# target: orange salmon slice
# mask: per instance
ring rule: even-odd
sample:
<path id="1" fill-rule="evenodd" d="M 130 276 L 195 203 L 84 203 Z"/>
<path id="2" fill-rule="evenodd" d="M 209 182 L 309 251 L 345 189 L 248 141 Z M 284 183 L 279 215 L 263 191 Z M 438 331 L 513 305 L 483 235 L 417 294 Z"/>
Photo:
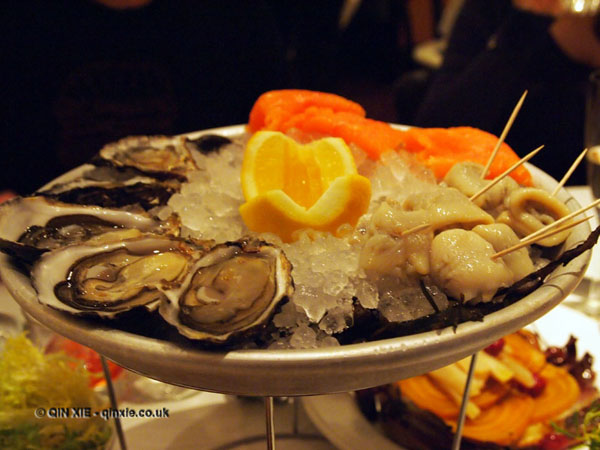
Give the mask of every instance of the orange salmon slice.
<path id="1" fill-rule="evenodd" d="M 336 112 L 344 111 L 364 117 L 366 113 L 362 106 L 357 103 L 335 94 L 316 91 L 293 89 L 267 91 L 257 99 L 250 113 L 248 125 L 250 133 L 263 129 L 277 131 L 284 131 L 285 123 L 293 116 L 302 112 L 311 107 L 317 107 Z"/>

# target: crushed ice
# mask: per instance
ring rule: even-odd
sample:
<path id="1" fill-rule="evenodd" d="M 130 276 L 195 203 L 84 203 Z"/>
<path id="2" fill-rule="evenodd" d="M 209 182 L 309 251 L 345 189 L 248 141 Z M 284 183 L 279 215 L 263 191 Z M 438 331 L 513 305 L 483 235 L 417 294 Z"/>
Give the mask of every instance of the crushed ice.
<path id="1" fill-rule="evenodd" d="M 370 216 L 379 204 L 387 199 L 399 200 L 417 190 L 427 189 L 432 176 L 427 173 L 415 174 L 406 168 L 411 165 L 406 156 L 395 152 L 382 154 L 381 164 L 373 164 L 369 159 L 359 158 L 365 163 L 358 167 L 359 172 L 371 178 L 372 190 L 371 207 L 354 231 L 346 234 L 344 238 L 338 238 L 328 233 L 311 231 L 301 232 L 296 243 L 284 244 L 276 235 L 262 234 L 258 238 L 282 247 L 293 267 L 292 273 L 296 289 L 291 299 L 273 318 L 274 325 L 284 332 L 277 332 L 268 348 L 316 348 L 340 345 L 333 335 L 352 325 L 353 315 L 353 298 L 357 299 L 365 309 L 379 308 L 386 317 L 404 319 L 420 313 L 419 309 L 427 308 L 422 297 L 404 287 L 382 291 L 367 279 L 359 265 L 359 258 L 364 233 Z M 191 175 L 178 194 L 174 194 L 165 208 L 160 211 L 160 218 L 166 218 L 172 212 L 177 213 L 182 221 L 182 236 L 202 239 L 213 239 L 217 242 L 236 240 L 245 235 L 257 235 L 247 229 L 237 211 L 244 201 L 240 183 L 240 174 L 243 155 L 243 142 L 234 142 L 218 151 L 207 154 L 194 153 L 199 170 Z"/>

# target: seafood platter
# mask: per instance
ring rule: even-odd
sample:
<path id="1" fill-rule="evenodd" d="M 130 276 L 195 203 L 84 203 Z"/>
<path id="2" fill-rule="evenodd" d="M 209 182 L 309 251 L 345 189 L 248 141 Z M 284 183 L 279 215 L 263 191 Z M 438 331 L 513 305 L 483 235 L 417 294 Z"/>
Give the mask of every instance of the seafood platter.
<path id="1" fill-rule="evenodd" d="M 263 93 L 252 108 L 248 123 L 176 136 L 132 136 L 104 146 L 90 163 L 68 172 L 30 196 L 13 199 L 0 206 L 0 276 L 25 312 L 59 333 L 88 346 L 121 365 L 161 381 L 209 391 L 254 395 L 305 395 L 356 390 L 423 373 L 459 360 L 548 312 L 576 287 L 586 269 L 597 234 L 572 214 L 581 208 L 554 180 L 531 164 L 518 165 L 519 157 L 507 144 L 490 134 L 473 128 L 421 129 L 397 126 L 369 119 L 360 105 L 333 94 L 296 90 Z M 554 222 L 556 231 L 544 232 Z"/>

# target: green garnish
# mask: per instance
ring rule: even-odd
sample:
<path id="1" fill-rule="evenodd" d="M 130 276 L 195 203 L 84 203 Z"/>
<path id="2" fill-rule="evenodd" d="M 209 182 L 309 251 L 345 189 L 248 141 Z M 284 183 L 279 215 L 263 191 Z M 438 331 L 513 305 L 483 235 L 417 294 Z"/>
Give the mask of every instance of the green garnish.
<path id="1" fill-rule="evenodd" d="M 588 407 L 581 411 L 575 412 L 564 420 L 563 427 L 552 422 L 552 427 L 558 432 L 565 435 L 577 442 L 589 446 L 590 450 L 600 450 L 600 399 L 597 399 Z"/>
<path id="2" fill-rule="evenodd" d="M 89 374 L 81 362 L 61 353 L 44 354 L 24 334 L 8 339 L 0 356 L 0 448 L 23 449 L 31 450 L 36 449 L 102 449 L 110 437 L 111 431 L 109 424 L 99 417 L 81 419 L 65 418 L 36 417 L 35 412 L 36 408 L 44 408 L 46 412 L 52 408 L 91 408 L 95 410 L 102 408 L 96 394 L 89 386 Z"/>
<path id="3" fill-rule="evenodd" d="M 86 450 L 103 449 L 111 435 L 111 431 L 109 427 L 98 428 L 94 425 L 88 432 L 82 433 L 75 430 L 70 430 L 68 426 L 61 424 L 57 426 L 42 426 L 30 423 L 26 423 L 11 429 L 0 429 L 0 448 L 16 450 L 58 449 L 65 450 Z"/>

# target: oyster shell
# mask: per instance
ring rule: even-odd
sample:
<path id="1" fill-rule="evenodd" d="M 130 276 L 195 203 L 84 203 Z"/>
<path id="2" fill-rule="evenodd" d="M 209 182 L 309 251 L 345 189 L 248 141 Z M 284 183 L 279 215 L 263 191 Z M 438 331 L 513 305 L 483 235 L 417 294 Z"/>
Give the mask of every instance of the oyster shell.
<path id="1" fill-rule="evenodd" d="M 32 268 L 31 275 L 32 283 L 38 294 L 38 300 L 43 304 L 56 309 L 78 315 L 91 314 L 109 318 L 138 306 L 151 307 L 164 297 L 159 288 L 165 289 L 172 288 L 184 279 L 194 261 L 202 255 L 205 249 L 179 239 L 152 235 L 145 235 L 139 238 L 115 242 L 111 240 L 107 243 L 98 245 L 94 242 L 68 246 L 43 254 Z"/>
<path id="2" fill-rule="evenodd" d="M 135 169 L 142 173 L 163 179 L 174 178 L 186 181 L 188 172 L 198 170 L 190 151 L 185 144 L 185 138 L 181 137 L 153 136 L 131 136 L 106 145 L 99 151 L 99 158 L 117 167 Z"/>
<path id="3" fill-rule="evenodd" d="M 113 180 L 97 180 L 86 178 L 79 178 L 67 183 L 54 185 L 46 189 L 40 190 L 35 194 L 48 197 L 65 203 L 85 205 L 94 205 L 109 208 L 120 208 L 128 206 L 138 205 L 146 211 L 158 206 L 166 205 L 171 195 L 179 191 L 179 182 L 174 180 L 162 182 L 153 178 L 137 176 L 123 181 Z"/>
<path id="4" fill-rule="evenodd" d="M 175 228 L 173 223 L 162 223 L 145 214 L 131 212 L 120 209 L 101 208 L 97 206 L 75 205 L 67 204 L 44 197 L 34 197 L 16 198 L 0 206 L 0 238 L 40 249 L 52 249 L 88 240 L 93 236 L 114 230 L 133 229 L 142 232 L 174 232 Z"/>
<path id="5" fill-rule="evenodd" d="M 241 336 L 248 338 L 267 324 L 279 304 L 288 299 L 293 292 L 293 281 L 291 275 L 291 266 L 282 249 L 260 241 L 242 241 L 219 244 L 213 248 L 196 263 L 179 288 L 165 291 L 167 300 L 160 303 L 159 312 L 166 321 L 177 328 L 181 334 L 189 338 L 217 344 L 229 343 Z"/>
<path id="6" fill-rule="evenodd" d="M 35 195 L 45 195 L 49 196 L 56 195 L 60 195 L 73 190 L 95 187 L 104 188 L 109 188 L 119 186 L 127 186 L 140 183 L 149 184 L 158 182 L 155 178 L 133 174 L 127 176 L 107 167 L 99 168 L 95 166 L 90 166 L 91 168 L 79 177 L 63 182 L 55 182 L 43 187 L 36 191 Z M 94 171 L 100 172 L 101 176 L 94 176 Z M 105 169 L 104 173 L 101 169 Z"/>

